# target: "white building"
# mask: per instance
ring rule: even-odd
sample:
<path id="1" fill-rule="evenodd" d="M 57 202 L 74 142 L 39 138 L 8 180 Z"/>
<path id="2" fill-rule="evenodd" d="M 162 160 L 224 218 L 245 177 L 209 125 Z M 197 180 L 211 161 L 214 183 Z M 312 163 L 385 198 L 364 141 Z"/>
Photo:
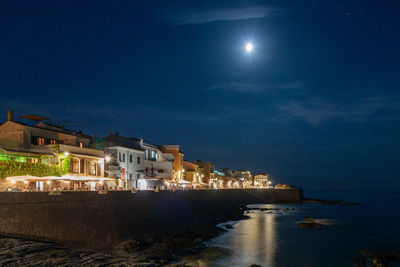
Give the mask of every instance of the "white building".
<path id="1" fill-rule="evenodd" d="M 113 135 L 111 132 L 110 136 L 103 138 L 103 143 L 106 154 L 110 159 L 109 163 L 105 171 L 109 176 L 119 178 L 119 186 L 124 189 L 131 189 L 134 187 L 138 189 L 152 189 L 158 185 L 162 185 L 164 181 L 172 178 L 173 172 L 173 156 L 169 154 L 165 154 L 160 150 L 158 146 L 144 143 L 142 139 L 130 138 L 121 136 L 117 133 Z"/>
<path id="2" fill-rule="evenodd" d="M 137 183 L 138 180 L 144 178 L 144 174 L 142 171 L 144 167 L 144 151 L 141 149 L 135 149 L 127 147 L 116 146 L 104 147 L 106 155 L 109 158 L 108 167 L 106 170 L 109 176 L 118 178 L 118 187 L 125 189 L 132 189 L 133 187 L 137 188 L 138 184 Z"/>

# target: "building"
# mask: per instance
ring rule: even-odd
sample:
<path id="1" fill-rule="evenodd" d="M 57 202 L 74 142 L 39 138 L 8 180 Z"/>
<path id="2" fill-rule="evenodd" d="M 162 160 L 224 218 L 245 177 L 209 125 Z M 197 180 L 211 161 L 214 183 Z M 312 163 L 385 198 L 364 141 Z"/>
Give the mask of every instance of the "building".
<path id="1" fill-rule="evenodd" d="M 253 184 L 252 175 L 250 171 L 248 170 L 235 170 L 234 172 L 233 170 L 233 175 L 239 182 L 240 183 L 240 187 L 247 188 L 251 185 Z"/>
<path id="2" fill-rule="evenodd" d="M 233 175 L 233 171 L 231 169 L 227 168 L 223 168 L 223 174 L 224 172 L 225 176 L 229 176 L 232 177 Z"/>
<path id="3" fill-rule="evenodd" d="M 172 154 L 174 157 L 174 179 L 175 181 L 179 181 L 183 179 L 184 165 L 183 166 L 184 158 L 184 154 L 181 150 L 179 145 L 164 145 L 160 147 L 162 151 L 162 152 Z"/>
<path id="4" fill-rule="evenodd" d="M 197 160 L 196 163 L 198 166 L 202 168 L 202 173 L 204 176 L 204 183 L 205 183 L 209 184 L 210 182 L 211 177 L 214 172 L 215 167 L 213 162 L 206 162 L 199 160 Z"/>
<path id="5" fill-rule="evenodd" d="M 172 155 L 164 153 L 160 150 L 158 146 L 149 144 L 143 142 L 143 139 L 131 138 L 120 136 L 118 132 L 114 134 L 112 133 L 108 136 L 102 139 L 103 144 L 106 155 L 110 157 L 110 161 L 106 166 L 106 171 L 109 175 L 118 179 L 118 185 L 124 189 L 140 188 L 138 189 L 150 189 L 158 185 L 162 185 L 164 181 L 172 179 L 173 173 L 173 165 L 174 159 Z"/>
<path id="6" fill-rule="evenodd" d="M 259 187 L 269 187 L 271 183 L 269 177 L 270 176 L 266 173 L 259 173 L 254 176 L 254 186 Z"/>
<path id="7" fill-rule="evenodd" d="M 184 166 L 184 176 L 185 180 L 190 182 L 194 184 L 200 184 L 205 185 L 204 180 L 203 168 L 201 167 L 197 164 L 193 162 L 185 161 L 183 162 Z"/>
<path id="8" fill-rule="evenodd" d="M 46 188 L 56 176 L 62 176 L 62 181 L 69 181 L 69 187 L 76 189 L 83 187 L 93 189 L 97 186 L 96 182 L 104 181 L 104 162 L 104 151 L 92 148 L 93 142 L 92 136 L 84 135 L 81 131 L 77 132 L 44 122 L 47 118 L 42 117 L 35 115 L 24 116 L 22 117 L 28 119 L 38 122 L 34 125 L 30 125 L 25 123 L 15 121 L 13 112 L 8 110 L 8 121 L 0 125 L 0 159 L 13 161 L 30 164 L 40 164 L 36 168 L 44 165 L 56 167 L 53 172 L 43 172 L 49 176 L 46 184 L 41 181 L 37 181 L 36 185 L 42 190 Z M 30 165 L 30 169 L 25 170 L 27 175 L 33 167 Z M 68 187 L 65 185 L 61 185 L 57 182 L 60 187 Z"/>
<path id="9" fill-rule="evenodd" d="M 136 139 L 121 136 L 117 133 L 110 133 L 110 135 L 102 139 L 102 145 L 106 154 L 106 156 L 109 160 L 106 164 L 105 172 L 110 177 L 118 178 L 118 186 L 124 189 L 138 188 L 138 180 L 145 178 L 144 168 L 145 170 L 144 157 L 145 151 L 141 145 L 140 141 Z"/>

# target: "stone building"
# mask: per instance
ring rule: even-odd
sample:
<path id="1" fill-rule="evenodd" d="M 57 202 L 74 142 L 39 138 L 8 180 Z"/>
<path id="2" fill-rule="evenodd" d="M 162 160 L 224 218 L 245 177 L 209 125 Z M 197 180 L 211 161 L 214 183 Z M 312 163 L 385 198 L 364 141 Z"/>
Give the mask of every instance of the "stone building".
<path id="1" fill-rule="evenodd" d="M 210 162 L 206 162 L 199 160 L 197 160 L 196 163 L 198 165 L 201 167 L 202 167 L 202 171 L 204 176 L 204 183 L 206 183 L 208 184 L 213 173 L 215 168 L 214 163 Z"/>
<path id="2" fill-rule="evenodd" d="M 164 145 L 160 147 L 162 151 L 162 152 L 172 154 L 174 157 L 174 178 L 177 182 L 178 181 L 183 179 L 184 166 L 183 164 L 184 154 L 181 150 L 179 145 Z"/>
<path id="3" fill-rule="evenodd" d="M 79 187 L 84 185 L 79 181 L 99 181 L 99 178 L 104 178 L 104 151 L 92 148 L 93 140 L 91 136 L 85 135 L 81 132 L 77 132 L 44 122 L 46 118 L 34 115 L 24 117 L 38 122 L 34 125 L 30 125 L 25 123 L 15 121 L 13 111 L 8 111 L 8 121 L 0 125 L 0 159 L 22 162 L 23 163 L 44 164 L 58 167 L 62 175 L 64 180 L 70 180 L 73 187 Z M 40 189 L 45 186 L 40 182 Z M 96 185 L 92 184 L 89 186 L 93 187 Z"/>

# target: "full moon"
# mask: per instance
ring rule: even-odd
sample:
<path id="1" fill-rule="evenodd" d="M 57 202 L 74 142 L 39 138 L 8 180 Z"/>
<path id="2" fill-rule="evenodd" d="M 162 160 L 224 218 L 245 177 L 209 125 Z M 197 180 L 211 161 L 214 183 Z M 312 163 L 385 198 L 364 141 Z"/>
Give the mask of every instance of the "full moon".
<path id="1" fill-rule="evenodd" d="M 250 42 L 248 42 L 247 44 L 246 42 L 245 49 L 247 53 L 251 53 L 252 52 L 254 47 L 252 43 Z"/>

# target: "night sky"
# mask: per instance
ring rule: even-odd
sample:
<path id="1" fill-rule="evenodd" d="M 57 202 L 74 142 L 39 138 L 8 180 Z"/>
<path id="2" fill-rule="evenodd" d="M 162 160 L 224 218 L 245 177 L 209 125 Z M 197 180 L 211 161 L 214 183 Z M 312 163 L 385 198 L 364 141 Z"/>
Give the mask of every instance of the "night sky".
<path id="1" fill-rule="evenodd" d="M 213 161 L 217 168 L 249 169 L 255 172 L 270 172 L 274 181 L 293 184 L 312 189 L 398 189 L 400 185 L 400 34 L 400 1 L 320 1 L 78 1 L 11 1 L 0 3 L 0 120 L 5 122 L 7 109 L 13 109 L 16 115 L 36 114 L 50 117 L 54 123 L 65 123 L 67 127 L 100 136 L 117 131 L 126 136 L 142 137 L 148 142 L 158 144 L 180 144 L 187 160 Z M 243 46 L 249 41 L 254 43 L 254 52 L 246 54 Z"/>

